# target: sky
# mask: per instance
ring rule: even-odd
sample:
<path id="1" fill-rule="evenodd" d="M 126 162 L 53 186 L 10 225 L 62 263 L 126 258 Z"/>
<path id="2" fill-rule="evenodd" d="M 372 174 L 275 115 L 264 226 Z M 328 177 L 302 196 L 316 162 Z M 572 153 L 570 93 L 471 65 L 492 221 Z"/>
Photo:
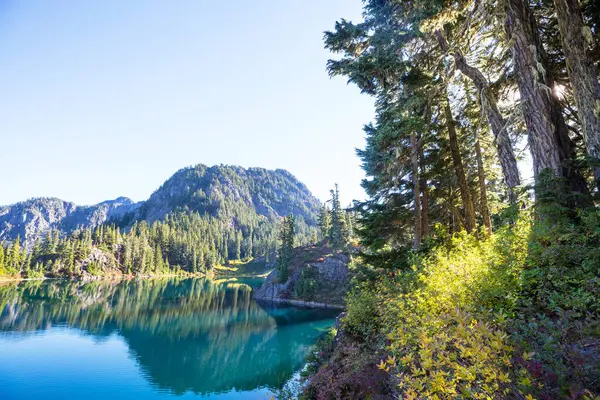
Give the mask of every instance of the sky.
<path id="1" fill-rule="evenodd" d="M 88 0 L 36 1 L 0 0 L 0 168 L 1 173 L 0 204 L 8 204 L 34 197 L 56 197 L 84 205 L 124 196 L 140 201 L 145 199 L 180 168 L 200 163 L 209 165 L 222 164 L 287 169 L 323 201 L 336 181 L 339 185 L 343 204 L 365 196 L 359 184 L 364 175 L 354 149 L 364 147 L 363 125 L 374 119 L 373 101 L 341 77 L 330 79 L 324 65 L 333 55 L 323 48 L 322 35 L 341 18 L 360 20 L 362 0 L 242 0 L 220 1 L 196 0 Z"/>

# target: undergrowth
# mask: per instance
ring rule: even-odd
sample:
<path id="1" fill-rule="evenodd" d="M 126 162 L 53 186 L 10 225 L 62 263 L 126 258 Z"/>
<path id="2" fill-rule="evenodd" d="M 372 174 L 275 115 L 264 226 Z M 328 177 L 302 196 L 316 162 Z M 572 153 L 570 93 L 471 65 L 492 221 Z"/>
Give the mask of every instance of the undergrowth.
<path id="1" fill-rule="evenodd" d="M 600 399 L 600 272 L 600 213 L 595 208 L 572 215 L 555 210 L 543 219 L 535 217 L 532 211 L 521 211 L 516 218 L 485 238 L 462 233 L 449 237 L 432 237 L 428 250 L 410 256 L 409 268 L 379 274 L 356 285 L 347 298 L 348 312 L 342 323 L 343 331 L 361 344 L 364 353 L 381 354 L 378 365 L 396 389 L 396 397 L 408 399 L 560 399 Z"/>

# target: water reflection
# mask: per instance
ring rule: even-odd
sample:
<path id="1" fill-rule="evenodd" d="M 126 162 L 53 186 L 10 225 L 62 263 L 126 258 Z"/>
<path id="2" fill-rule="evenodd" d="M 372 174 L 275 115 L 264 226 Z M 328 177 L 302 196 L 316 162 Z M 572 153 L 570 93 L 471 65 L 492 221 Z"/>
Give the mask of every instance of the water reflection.
<path id="1" fill-rule="evenodd" d="M 57 281 L 36 281 L 0 286 L 0 340 L 8 335 L 13 339 L 24 339 L 33 333 L 41 334 L 57 327 L 75 329 L 100 340 L 117 333 L 127 345 L 130 356 L 137 361 L 143 375 L 155 389 L 166 390 L 174 394 L 182 394 L 189 391 L 199 394 L 208 394 L 231 391 L 251 391 L 258 388 L 280 388 L 301 367 L 307 350 L 322 330 L 331 324 L 335 313 L 329 310 L 312 310 L 287 307 L 270 307 L 259 304 L 252 299 L 252 287 L 241 281 L 228 281 L 219 283 L 198 279 L 173 280 L 157 279 L 149 280 L 112 282 L 100 281 L 88 283 Z"/>

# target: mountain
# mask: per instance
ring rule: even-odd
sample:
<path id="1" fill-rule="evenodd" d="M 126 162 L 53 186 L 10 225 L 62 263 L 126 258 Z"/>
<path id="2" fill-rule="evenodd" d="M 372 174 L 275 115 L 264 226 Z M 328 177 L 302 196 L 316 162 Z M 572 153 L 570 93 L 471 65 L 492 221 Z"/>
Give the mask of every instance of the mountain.
<path id="1" fill-rule="evenodd" d="M 210 167 L 200 164 L 179 170 L 151 195 L 147 201 L 135 203 L 126 197 L 122 197 L 90 206 L 81 206 L 55 198 L 37 198 L 0 208 L 0 242 L 13 240 L 19 235 L 29 249 L 37 239 L 51 230 L 59 231 L 64 236 L 79 228 L 95 227 L 110 220 L 125 229 L 138 221 L 152 222 L 164 219 L 167 215 L 195 212 L 205 217 L 213 217 L 227 222 L 232 226 L 253 226 L 261 218 L 273 223 L 283 216 L 294 213 L 302 225 L 315 226 L 320 203 L 303 184 L 287 171 L 222 165 Z"/>
<path id="2" fill-rule="evenodd" d="M 139 207 L 140 203 L 134 203 L 130 198 L 120 197 L 114 200 L 107 201 L 91 206 L 79 206 L 73 203 L 54 198 L 36 198 L 8 206 L 0 207 L 0 242 L 13 240 L 18 236 L 23 239 L 28 247 L 39 238 L 50 230 L 56 230 L 67 234 L 79 227 L 95 227 L 112 218 L 120 218 L 124 215 L 134 211 Z"/>
<path id="3" fill-rule="evenodd" d="M 226 212 L 246 211 L 250 210 L 273 221 L 290 214 L 300 217 L 310 225 L 315 225 L 318 211 L 320 206 L 319 202 L 303 184 L 287 171 L 281 169 L 273 170 L 222 165 L 210 167 L 200 164 L 193 167 L 181 169 L 170 178 L 143 203 L 136 213 L 136 219 L 140 220 L 155 221 L 174 211 L 196 211 L 202 214 L 207 213 L 215 217 Z"/>

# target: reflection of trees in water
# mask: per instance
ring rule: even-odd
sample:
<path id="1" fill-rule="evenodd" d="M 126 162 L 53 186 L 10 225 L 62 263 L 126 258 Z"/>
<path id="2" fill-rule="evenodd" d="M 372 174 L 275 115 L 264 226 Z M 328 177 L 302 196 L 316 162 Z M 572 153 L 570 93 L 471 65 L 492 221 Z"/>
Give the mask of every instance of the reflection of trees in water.
<path id="1" fill-rule="evenodd" d="M 175 335 L 181 337 L 199 334 L 221 329 L 224 323 L 236 325 L 235 329 L 244 330 L 260 329 L 276 323 L 251 299 L 251 290 L 245 285 L 213 285 L 208 280 L 185 280 L 154 280 L 110 282 L 100 281 L 85 283 L 54 281 L 44 283 L 36 282 L 27 282 L 21 285 L 0 287 L 0 304 L 7 303 L 0 315 L 0 330 L 24 331 L 46 329 L 53 325 L 64 324 L 96 334 L 109 334 L 116 329 L 121 330 L 133 328 L 155 334 Z"/>
<path id="2" fill-rule="evenodd" d="M 260 386 L 279 387 L 301 366 L 306 350 L 314 340 L 319 327 L 325 326 L 333 315 L 327 311 L 307 310 L 284 307 L 262 307 L 252 299 L 250 287 L 238 283 L 215 284 L 207 280 L 159 280 L 122 281 L 117 283 L 102 281 L 87 283 L 57 281 L 45 282 L 26 282 L 19 285 L 0 286 L 0 331 L 31 331 L 47 329 L 54 325 L 65 324 L 98 337 L 104 337 L 117 331 L 128 344 L 131 354 L 139 363 L 148 379 L 156 385 L 180 393 L 190 390 L 201 394 L 233 389 L 250 390 Z"/>

